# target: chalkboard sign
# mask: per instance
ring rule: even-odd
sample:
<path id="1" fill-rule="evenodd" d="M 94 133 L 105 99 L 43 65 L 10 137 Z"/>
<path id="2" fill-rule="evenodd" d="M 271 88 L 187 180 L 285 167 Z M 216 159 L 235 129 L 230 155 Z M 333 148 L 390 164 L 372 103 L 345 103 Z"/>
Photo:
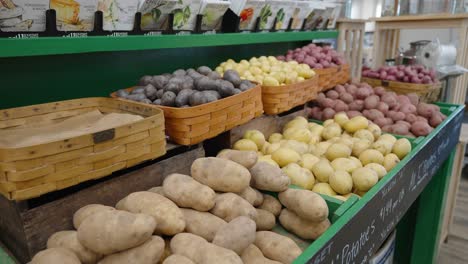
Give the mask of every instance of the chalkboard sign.
<path id="1" fill-rule="evenodd" d="M 338 264 L 367 263 L 379 248 L 426 186 L 443 163 L 448 157 L 458 142 L 463 115 L 461 110 L 433 139 L 421 144 L 426 144 L 387 184 L 383 186 L 375 196 L 342 228 L 307 262 L 312 264 L 331 263 Z"/>

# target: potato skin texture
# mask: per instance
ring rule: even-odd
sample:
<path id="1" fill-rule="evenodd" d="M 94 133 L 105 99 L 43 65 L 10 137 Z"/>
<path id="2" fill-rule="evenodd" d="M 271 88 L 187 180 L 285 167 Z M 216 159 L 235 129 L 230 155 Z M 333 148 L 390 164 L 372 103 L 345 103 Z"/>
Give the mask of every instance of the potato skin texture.
<path id="1" fill-rule="evenodd" d="M 184 231 L 185 225 L 184 217 L 177 205 L 167 198 L 156 193 L 141 191 L 143 192 L 135 192 L 130 194 L 126 197 L 118 202 L 116 206 L 117 209 L 137 213 L 141 213 L 152 216 L 157 224 L 155 231 L 156 234 L 173 235 Z"/>
<path id="2" fill-rule="evenodd" d="M 264 200 L 263 198 L 263 203 L 257 208 L 261 209 L 266 210 L 273 214 L 276 218 L 280 214 L 282 207 L 281 203 L 276 198 L 272 196 L 267 194 L 263 194 Z"/>
<path id="3" fill-rule="evenodd" d="M 251 244 L 255 241 L 256 229 L 256 224 L 253 220 L 248 217 L 244 216 L 239 216 L 228 223 L 219 229 L 214 238 L 212 243 L 219 246 L 232 250 L 239 255 Z"/>
<path id="4" fill-rule="evenodd" d="M 32 259 L 30 263 L 31 264 L 81 264 L 80 260 L 78 258 L 71 250 L 64 248 L 51 248 L 49 249 L 43 250 L 37 253 Z"/>
<path id="5" fill-rule="evenodd" d="M 180 208 L 183 213 L 186 224 L 185 230 L 190 233 L 197 235 L 204 238 L 209 242 L 211 242 L 220 228 L 228 223 L 220 218 L 208 212 L 200 212 L 195 210 Z"/>
<path id="6" fill-rule="evenodd" d="M 235 162 L 243 166 L 248 169 L 249 169 L 254 166 L 257 162 L 258 157 L 256 152 L 254 151 L 244 151 L 227 149 L 222 151 L 216 156 L 219 158 L 227 159 Z"/>
<path id="7" fill-rule="evenodd" d="M 194 161 L 191 167 L 191 174 L 194 179 L 201 183 L 210 187 L 215 191 L 240 193 L 250 184 L 251 176 L 248 170 L 241 165 L 233 161 L 220 158 L 208 157 L 210 158 L 199 158 Z"/>
<path id="8" fill-rule="evenodd" d="M 83 246 L 97 253 L 108 255 L 140 245 L 150 238 L 156 226 L 156 222 L 151 216 L 144 214 L 134 214 L 129 212 L 117 210 L 105 211 L 94 214 L 86 218 L 81 224 L 77 231 L 78 239 Z"/>
<path id="9" fill-rule="evenodd" d="M 77 231 L 71 230 L 69 231 L 61 231 L 57 232 L 50 236 L 47 242 L 47 248 L 65 248 L 71 250 L 79 259 L 83 264 L 94 264 L 98 262 L 103 256 L 90 250 L 84 247 L 79 241 L 77 235 Z"/>
<path id="10" fill-rule="evenodd" d="M 245 264 L 281 264 L 281 262 L 271 260 L 265 257 L 258 247 L 257 247 L 253 244 L 252 244 L 242 253 L 241 257 L 244 263 Z"/>
<path id="11" fill-rule="evenodd" d="M 216 196 L 216 202 L 214 208 L 210 212 L 215 215 L 223 219 L 228 222 L 232 221 L 235 218 L 239 216 L 245 216 L 250 217 L 253 221 L 257 217 L 257 213 L 254 207 L 245 200 L 238 195 L 233 193 L 223 193 Z"/>
<path id="12" fill-rule="evenodd" d="M 234 251 L 220 247 L 208 242 L 204 239 L 198 236 L 188 233 L 180 233 L 173 237 L 170 244 L 171 250 L 174 254 L 182 255 L 188 258 L 194 262 L 198 264 L 209 264 L 213 263 L 222 264 L 243 264 L 241 259 Z"/>
<path id="13" fill-rule="evenodd" d="M 274 215 L 270 212 L 262 209 L 256 208 L 257 214 L 255 221 L 257 227 L 257 231 L 263 231 L 272 230 L 273 228 L 276 224 L 276 219 Z"/>
<path id="14" fill-rule="evenodd" d="M 111 211 L 116 209 L 112 207 L 99 204 L 89 204 L 77 210 L 73 216 L 73 224 L 76 230 L 77 229 L 78 229 L 83 220 L 87 217 L 97 212 L 104 211 Z"/>
<path id="15" fill-rule="evenodd" d="M 99 264 L 124 264 L 131 263 L 148 264 L 152 264 L 156 263 L 160 260 L 165 248 L 165 242 L 161 237 L 157 236 L 153 236 L 141 245 L 130 249 L 107 256 L 100 261 Z"/>
<path id="16" fill-rule="evenodd" d="M 260 205 L 263 201 L 263 195 L 257 190 L 249 186 L 244 190 L 244 191 L 238 194 L 240 196 L 250 203 L 251 205 L 256 206 Z"/>
<path id="17" fill-rule="evenodd" d="M 301 218 L 296 214 L 292 212 L 287 209 L 283 209 L 279 217 L 279 220 L 282 226 L 287 230 L 295 234 L 304 239 L 311 239 L 315 240 L 329 228 L 331 224 L 329 220 L 325 219 L 324 221 L 318 222 L 314 222 Z"/>
<path id="18" fill-rule="evenodd" d="M 279 168 L 265 162 L 258 162 L 255 166 L 250 169 L 250 172 L 252 176 L 252 186 L 260 190 L 279 192 L 283 191 L 287 189 L 291 181 L 289 177 Z"/>
<path id="19" fill-rule="evenodd" d="M 165 259 L 163 263 L 161 264 L 196 264 L 188 258 L 182 255 L 180 255 L 174 254 Z"/>
<path id="20" fill-rule="evenodd" d="M 190 208 L 194 209 L 198 211 L 208 211 L 214 206 L 216 194 L 211 188 L 196 181 L 191 177 L 186 175 L 174 173 L 166 177 L 163 183 L 163 191 L 166 197 L 168 198 L 178 205 L 179 207 Z"/>
<path id="21" fill-rule="evenodd" d="M 325 220 L 328 216 L 329 212 L 328 207 L 324 199 L 319 195 L 313 192 L 308 190 L 293 189 L 289 189 L 278 194 L 280 202 L 287 208 L 295 213 L 302 218 L 312 221 L 316 222 L 320 222 Z"/>
<path id="22" fill-rule="evenodd" d="M 267 258 L 286 264 L 292 263 L 302 252 L 302 251 L 293 240 L 289 238 L 275 233 L 270 231 L 259 231 L 256 235 L 255 244 Z"/>

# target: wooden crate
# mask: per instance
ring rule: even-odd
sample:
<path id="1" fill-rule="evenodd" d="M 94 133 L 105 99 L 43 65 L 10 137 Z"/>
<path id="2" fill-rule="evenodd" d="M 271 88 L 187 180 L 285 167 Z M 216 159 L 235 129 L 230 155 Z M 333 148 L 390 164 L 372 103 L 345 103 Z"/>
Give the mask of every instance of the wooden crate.
<path id="1" fill-rule="evenodd" d="M 294 84 L 281 86 L 262 86 L 262 94 L 263 108 L 265 113 L 269 115 L 274 115 L 282 113 L 292 109 L 297 106 L 302 105 L 310 101 L 315 99 L 319 90 L 318 82 L 319 76 L 315 75 L 314 77 L 305 81 Z"/>
<path id="2" fill-rule="evenodd" d="M 115 171 L 133 166 L 144 161 L 153 159 L 165 154 L 164 116 L 161 110 L 143 106 L 134 102 L 126 102 L 108 98 L 85 98 L 10 109 L 0 111 L 0 129 L 25 126 L 33 124 L 39 120 L 57 121 L 98 109 L 103 113 L 129 113 L 141 115 L 145 119 L 125 125 L 98 132 L 43 144 L 25 147 L 0 149 L 0 192 L 9 199 L 16 200 L 22 200 L 36 197 L 49 192 L 66 188 L 88 180 L 96 179 L 110 174 Z"/>
<path id="3" fill-rule="evenodd" d="M 202 147 L 179 147 L 169 146 L 167 155 L 158 159 L 118 173 L 106 178 L 80 184 L 70 188 L 25 201 L 12 201 L 0 196 L 0 239 L 21 263 L 27 263 L 35 253 L 45 248 L 48 237 L 58 231 L 73 229 L 72 218 L 75 211 L 88 204 L 98 203 L 113 206 L 122 198 L 133 192 L 145 190 L 161 185 L 164 177 L 172 173 L 182 173 L 189 174 L 191 165 L 194 160 L 205 155 Z"/>
<path id="4" fill-rule="evenodd" d="M 212 138 L 239 125 L 244 124 L 255 117 L 260 116 L 263 112 L 262 99 L 261 101 L 262 91 L 261 86 L 258 86 L 236 95 L 232 96 L 213 102 L 193 107 L 183 108 L 150 105 L 151 107 L 160 108 L 164 111 L 166 131 L 172 141 L 178 144 L 185 145 L 192 145 L 197 144 L 207 139 Z M 116 93 L 112 93 L 110 97 L 116 97 Z M 129 101 L 129 100 L 118 98 L 123 101 Z M 127 91 L 130 91 L 134 88 L 128 88 Z"/>
<path id="5" fill-rule="evenodd" d="M 360 82 L 365 82 L 374 87 L 381 86 L 393 91 L 398 94 L 402 94 L 415 93 L 419 95 L 420 101 L 430 103 L 438 101 L 441 91 L 442 86 L 440 82 L 433 84 L 417 84 L 401 82 L 380 80 L 372 78 L 362 77 Z"/>
<path id="6" fill-rule="evenodd" d="M 350 19 L 342 18 L 337 21 L 339 34 L 338 39 L 337 51 L 344 54 L 345 60 L 349 63 L 348 66 L 350 66 L 350 76 L 353 78 L 360 79 L 362 70 L 363 50 L 364 43 L 365 29 L 366 20 L 356 19 Z"/>

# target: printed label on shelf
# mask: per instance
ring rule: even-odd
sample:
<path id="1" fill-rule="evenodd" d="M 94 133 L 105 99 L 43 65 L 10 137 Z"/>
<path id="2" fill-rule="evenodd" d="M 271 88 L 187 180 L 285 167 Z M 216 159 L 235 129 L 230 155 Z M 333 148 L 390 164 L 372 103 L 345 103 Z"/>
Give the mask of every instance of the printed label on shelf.
<path id="1" fill-rule="evenodd" d="M 50 9 L 54 9 L 56 11 L 57 21 L 57 26 L 58 30 L 65 31 L 93 31 L 95 13 L 97 9 L 98 0 L 50 0 Z"/>
<path id="2" fill-rule="evenodd" d="M 128 31 L 132 30 L 134 26 L 135 17 L 138 7 L 138 0 L 99 0 L 98 5 L 98 10 L 103 12 L 104 21 L 103 25 L 103 29 L 111 31 L 117 30 Z"/>
<path id="3" fill-rule="evenodd" d="M 0 3 L 0 27 L 2 31 L 9 32 L 13 32 L 36 31 L 40 32 L 45 30 L 46 10 L 49 9 L 49 0 L 2 0 Z"/>

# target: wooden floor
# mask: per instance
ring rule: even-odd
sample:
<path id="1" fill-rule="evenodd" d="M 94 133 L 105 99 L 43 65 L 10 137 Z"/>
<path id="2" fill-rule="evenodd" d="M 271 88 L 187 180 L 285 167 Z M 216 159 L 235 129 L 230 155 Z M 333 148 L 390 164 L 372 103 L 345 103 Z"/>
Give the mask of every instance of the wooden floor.
<path id="1" fill-rule="evenodd" d="M 447 243 L 443 244 L 439 252 L 438 264 L 468 264 L 468 174 L 466 168 L 465 169 L 461 179 L 456 203 L 455 207 L 454 220 L 452 225 L 450 231 Z"/>

